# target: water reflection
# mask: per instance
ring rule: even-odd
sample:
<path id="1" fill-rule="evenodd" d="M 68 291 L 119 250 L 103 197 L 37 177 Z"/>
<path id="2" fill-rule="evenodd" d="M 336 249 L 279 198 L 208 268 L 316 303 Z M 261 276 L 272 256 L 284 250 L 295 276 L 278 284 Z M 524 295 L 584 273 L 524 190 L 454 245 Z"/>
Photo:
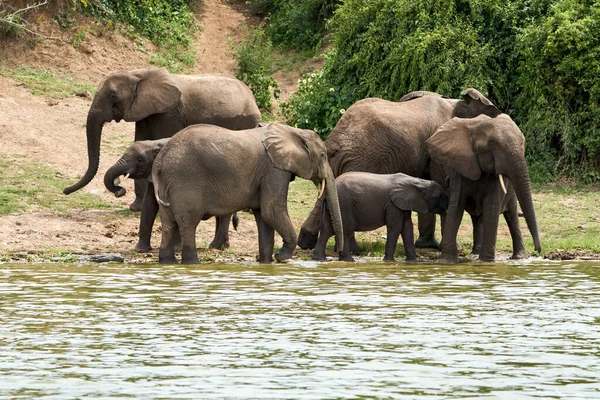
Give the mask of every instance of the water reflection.
<path id="1" fill-rule="evenodd" d="M 358 398 L 363 397 L 543 399 L 600 399 L 600 264 L 553 263 L 461 265 L 319 264 L 308 262 L 289 265 L 223 265 L 181 266 L 42 264 L 0 265 L 0 395 L 18 398 L 60 397 L 215 398 Z"/>

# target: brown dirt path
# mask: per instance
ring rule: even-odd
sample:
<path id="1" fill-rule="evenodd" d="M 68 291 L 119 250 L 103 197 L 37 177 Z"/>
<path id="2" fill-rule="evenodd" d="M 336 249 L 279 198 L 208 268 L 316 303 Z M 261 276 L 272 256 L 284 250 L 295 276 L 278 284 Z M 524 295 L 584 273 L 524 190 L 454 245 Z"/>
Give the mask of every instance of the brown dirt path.
<path id="1" fill-rule="evenodd" d="M 103 132 L 100 167 L 95 179 L 80 192 L 89 193 L 115 205 L 117 211 L 81 210 L 58 216 L 49 210 L 34 208 L 25 214 L 0 216 L 0 254 L 25 258 L 25 254 L 49 254 L 58 249 L 94 254 L 109 252 L 120 252 L 129 257 L 135 257 L 131 251 L 137 241 L 138 215 L 125 211 L 133 196 L 133 182 L 122 182 L 128 191 L 125 197 L 117 199 L 105 189 L 102 180 L 104 172 L 133 140 L 134 123 L 111 123 L 106 125 Z M 25 85 L 0 75 L 0 157 L 6 160 L 34 160 L 49 166 L 73 183 L 84 173 L 87 167 L 87 156 L 84 124 L 91 100 L 77 97 L 51 100 L 32 95 Z M 71 30 L 62 32 L 51 18 L 52 10 L 46 9 L 29 18 L 39 31 L 52 39 L 41 42 L 32 51 L 23 40 L 0 40 L 0 60 L 9 68 L 28 66 L 34 69 L 70 76 L 95 84 L 110 71 L 149 67 L 147 51 L 152 48 L 150 43 L 141 44 L 112 30 L 89 35 L 78 51 L 69 42 L 70 38 L 80 30 L 89 27 L 90 20 L 80 17 Z M 246 17 L 224 0 L 204 0 L 199 20 L 203 30 L 197 44 L 199 58 L 194 73 L 212 72 L 232 73 L 235 63 L 228 40 L 242 30 Z M 257 253 L 256 227 L 252 215 L 241 213 L 239 231 L 230 230 L 230 239 L 233 251 L 206 250 L 200 255 L 209 259 L 252 259 Z M 208 221 L 200 224 L 197 236 L 199 246 L 205 248 L 212 238 L 215 223 Z M 156 248 L 160 242 L 160 227 L 156 224 L 151 245 Z M 157 260 L 155 253 L 140 259 Z"/>

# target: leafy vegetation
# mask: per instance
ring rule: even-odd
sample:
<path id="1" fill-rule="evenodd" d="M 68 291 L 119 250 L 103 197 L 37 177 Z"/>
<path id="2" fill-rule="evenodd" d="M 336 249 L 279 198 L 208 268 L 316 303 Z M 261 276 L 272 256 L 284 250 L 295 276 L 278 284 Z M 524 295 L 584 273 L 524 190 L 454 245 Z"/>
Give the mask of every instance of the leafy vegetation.
<path id="1" fill-rule="evenodd" d="M 237 60 L 236 77 L 246 83 L 253 92 L 258 107 L 264 110 L 270 110 L 272 106 L 272 97 L 271 88 L 276 99 L 279 95 L 279 88 L 275 79 L 267 74 L 271 72 L 271 61 L 272 45 L 270 40 L 266 35 L 262 26 L 246 29 L 244 40 L 238 45 L 234 45 L 234 58 Z"/>
<path id="2" fill-rule="evenodd" d="M 244 2 L 254 14 L 268 17 L 270 23 L 267 28 L 267 34 L 275 46 L 300 50 L 315 50 L 320 47 L 326 28 L 326 22 L 332 14 L 340 0 L 307 0 L 303 1 L 291 0 L 250 0 Z"/>
<path id="3" fill-rule="evenodd" d="M 160 47 L 158 53 L 151 56 L 150 62 L 166 67 L 173 72 L 181 71 L 185 67 L 193 66 L 194 60 L 192 44 L 195 27 L 193 14 L 189 8 L 190 0 L 149 0 L 145 1 L 131 0 L 73 0 L 74 7 L 85 13 L 88 13 L 109 23 L 120 22 L 126 23 L 142 35 L 147 37 Z"/>
<path id="4" fill-rule="evenodd" d="M 317 130 L 325 139 L 344 110 L 358 99 L 371 96 L 394 100 L 413 90 L 429 90 L 456 98 L 465 87 L 475 87 L 513 118 L 522 129 L 527 139 L 527 156 L 534 180 L 539 182 L 551 180 L 562 174 L 579 177 L 587 182 L 600 181 L 600 3 L 596 1 L 549 0 L 346 0 L 338 7 L 329 23 L 332 31 L 332 48 L 321 71 L 304 77 L 296 94 L 283 108 L 287 123 Z"/>

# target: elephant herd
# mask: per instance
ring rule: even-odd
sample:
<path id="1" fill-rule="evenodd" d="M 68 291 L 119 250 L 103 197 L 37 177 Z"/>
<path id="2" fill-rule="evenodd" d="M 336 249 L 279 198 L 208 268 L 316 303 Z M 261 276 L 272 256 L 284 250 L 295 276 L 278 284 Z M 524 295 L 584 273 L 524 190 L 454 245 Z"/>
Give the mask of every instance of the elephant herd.
<path id="1" fill-rule="evenodd" d="M 135 179 L 135 199 L 129 209 L 141 211 L 137 251 L 149 251 L 151 234 L 156 215 L 160 213 L 162 229 L 159 263 L 176 263 L 175 246 L 181 241 L 181 263 L 199 263 L 194 232 L 199 222 L 213 216 L 217 219 L 215 235 L 210 247 L 220 248 L 229 246 L 228 228 L 232 217 L 236 228 L 238 211 L 251 211 L 257 223 L 259 244 L 259 263 L 273 262 L 274 231 L 282 237 L 284 243 L 274 256 L 279 262 L 291 258 L 297 245 L 305 249 L 314 248 L 313 259 L 324 260 L 327 240 L 334 235 L 340 260 L 352 261 L 351 254 L 361 252 L 353 232 L 388 227 L 384 261 L 393 261 L 397 239 L 401 234 L 408 261 L 416 259 L 416 247 L 441 248 L 441 261 L 458 263 L 457 234 L 465 210 L 470 214 L 473 224 L 473 253 L 482 261 L 494 261 L 499 214 L 504 214 L 513 242 L 513 258 L 527 257 L 519 224 L 518 203 L 533 238 L 535 251 L 542 251 L 524 153 L 525 139 L 517 125 L 475 89 L 466 89 L 459 99 L 451 99 L 432 92 L 411 92 L 396 102 L 373 98 L 358 101 L 345 112 L 324 143 L 315 132 L 275 123 L 262 126 L 260 112 L 248 87 L 236 79 L 223 75 L 174 75 L 163 69 L 148 69 L 109 74 L 100 85 L 87 116 L 88 169 L 80 181 L 64 190 L 67 195 L 90 183 L 98 170 L 102 127 L 107 121 L 135 121 L 135 141 L 105 174 L 104 185 L 118 197 L 126 193 L 119 184 L 122 176 Z M 297 176 L 312 181 L 320 191 L 318 201 L 297 235 L 287 210 L 288 184 Z M 438 243 L 434 237 L 436 214 L 442 215 L 442 243 Z M 414 242 L 411 210 L 419 213 L 419 238 Z"/>

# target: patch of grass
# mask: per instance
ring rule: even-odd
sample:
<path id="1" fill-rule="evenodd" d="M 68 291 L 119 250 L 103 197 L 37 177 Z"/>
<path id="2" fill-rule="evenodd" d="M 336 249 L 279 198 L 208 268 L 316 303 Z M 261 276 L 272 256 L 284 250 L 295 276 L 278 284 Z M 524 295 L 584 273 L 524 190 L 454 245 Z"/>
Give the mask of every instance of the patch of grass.
<path id="1" fill-rule="evenodd" d="M 551 256 L 556 253 L 574 253 L 582 255 L 600 255 L 600 211 L 597 206 L 600 202 L 600 191 L 596 186 L 575 184 L 561 182 L 533 188 L 533 195 L 535 211 L 542 243 L 542 256 Z M 317 192 L 312 182 L 297 178 L 290 186 L 288 198 L 288 209 L 297 230 L 309 215 L 316 199 Z M 370 253 L 372 257 L 383 257 L 385 252 L 385 242 L 386 228 L 383 227 L 371 232 L 356 232 L 356 238 L 363 250 L 363 255 Z M 470 255 L 472 246 L 472 223 L 469 215 L 465 212 L 457 240 L 463 255 Z M 504 217 L 500 215 L 496 251 L 509 255 L 513 253 L 512 242 Z M 533 240 L 523 217 L 519 221 L 526 249 L 530 254 L 534 254 Z M 435 259 L 439 253 L 434 250 L 417 249 L 417 254 Z M 405 254 L 401 237 L 397 245 L 395 256 L 397 260 L 402 260 Z M 328 240 L 328 255 L 333 255 L 334 238 Z M 413 222 L 416 240 L 418 236 L 417 223 L 417 215 L 413 212 Z M 436 239 L 441 240 L 439 217 L 436 228 Z"/>
<path id="2" fill-rule="evenodd" d="M 26 67 L 18 67 L 13 69 L 0 66 L 0 75 L 8 77 L 25 84 L 30 91 L 35 95 L 47 98 L 63 98 L 70 97 L 78 93 L 87 91 L 93 96 L 95 93 L 96 87 L 68 76 L 58 75 L 43 71 L 36 70 Z"/>
<path id="3" fill-rule="evenodd" d="M 91 194 L 82 193 L 66 197 L 61 190 L 72 181 L 64 177 L 55 170 L 36 161 L 32 161 L 21 158 L 5 158 L 0 160 L 0 168 L 3 172 L 0 176 L 0 215 L 15 214 L 21 214 L 33 208 L 49 210 L 58 214 L 65 213 L 74 209 L 118 209 L 121 207 L 106 202 Z"/>

